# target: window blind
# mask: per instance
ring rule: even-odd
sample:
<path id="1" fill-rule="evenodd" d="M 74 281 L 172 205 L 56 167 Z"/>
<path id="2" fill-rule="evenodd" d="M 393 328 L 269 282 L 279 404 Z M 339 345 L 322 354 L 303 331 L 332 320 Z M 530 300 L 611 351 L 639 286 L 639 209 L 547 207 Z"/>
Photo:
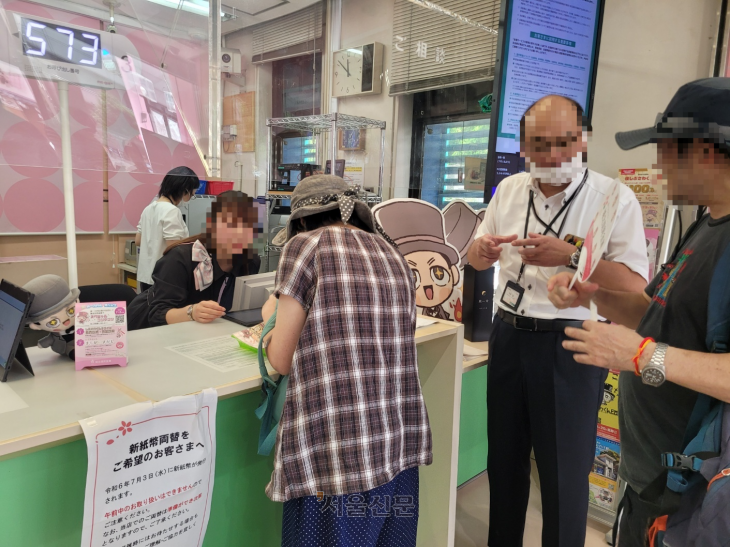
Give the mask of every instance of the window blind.
<path id="1" fill-rule="evenodd" d="M 318 2 L 312 6 L 288 15 L 260 24 L 253 28 L 253 63 L 259 63 L 268 62 L 309 53 L 322 49 L 323 43 L 323 2 Z"/>
<path id="2" fill-rule="evenodd" d="M 430 8 L 405 0 L 395 0 L 393 38 L 391 53 L 391 67 L 388 75 L 391 95 L 395 95 L 453 86 L 493 78 L 497 44 L 497 36 L 473 25 L 468 24 Z M 501 2 L 497 0 L 437 0 L 438 5 L 473 22 L 495 30 L 498 28 Z"/>

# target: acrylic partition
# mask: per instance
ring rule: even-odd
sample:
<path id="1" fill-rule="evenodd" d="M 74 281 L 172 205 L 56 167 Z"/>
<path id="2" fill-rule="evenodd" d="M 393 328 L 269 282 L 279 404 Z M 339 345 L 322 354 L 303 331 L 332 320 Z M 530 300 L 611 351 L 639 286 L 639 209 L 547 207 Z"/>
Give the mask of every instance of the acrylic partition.
<path id="1" fill-rule="evenodd" d="M 0 234 L 40 234 L 65 233 L 69 213 L 75 217 L 72 227 L 77 233 L 134 232 L 142 210 L 156 196 L 161 179 L 172 166 L 188 165 L 203 179 L 207 178 L 208 102 L 208 30 L 207 15 L 174 8 L 178 3 L 135 0 L 81 4 L 63 1 L 40 3 L 0 0 L 0 205 Z M 64 206 L 64 182 L 73 193 L 73 207 Z"/>

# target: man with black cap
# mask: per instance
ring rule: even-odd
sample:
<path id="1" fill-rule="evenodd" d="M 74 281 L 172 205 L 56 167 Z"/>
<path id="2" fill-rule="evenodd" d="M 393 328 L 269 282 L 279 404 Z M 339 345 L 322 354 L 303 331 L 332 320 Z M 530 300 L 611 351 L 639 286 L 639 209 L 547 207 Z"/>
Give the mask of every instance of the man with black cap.
<path id="1" fill-rule="evenodd" d="M 489 449 L 490 512 L 489 547 L 521 547 L 530 489 L 530 448 L 534 451 L 540 477 L 543 515 L 542 547 L 583 547 L 585 542 L 590 472 L 594 461 L 598 413 L 603 397 L 606 372 L 598 368 L 581 367 L 562 346 L 565 326 L 580 326 L 589 316 L 587 310 L 556 310 L 548 299 L 547 282 L 558 271 L 572 272 L 580 256 L 580 244 L 615 180 L 586 168 L 588 129 L 581 107 L 571 99 L 553 95 L 542 98 L 527 110 L 521 124 L 521 150 L 528 172 L 507 177 L 499 184 L 468 254 L 469 262 L 480 271 L 499 261 L 498 312 L 490 339 L 487 391 Z M 639 293 L 645 286 L 648 268 L 640 205 L 631 189 L 621 186 L 617 221 L 593 277 L 615 288 L 629 288 Z"/>
<path id="2" fill-rule="evenodd" d="M 619 473 L 628 483 L 620 512 L 618 547 L 644 547 L 647 529 L 654 519 L 675 509 L 661 489 L 665 469 L 661 465 L 661 453 L 682 451 L 684 434 L 699 392 L 730 403 L 730 354 L 707 353 L 706 344 L 709 289 L 716 264 L 730 242 L 730 78 L 711 78 L 688 83 L 680 88 L 653 127 L 616 134 L 616 141 L 624 151 L 649 143 L 657 144 L 657 166 L 666 182 L 668 198 L 677 204 L 706 205 L 710 210 L 688 232 L 674 258 L 660 270 L 642 294 L 631 294 L 606 289 L 599 283 L 577 284 L 569 291 L 569 275 L 559 274 L 549 281 L 550 299 L 559 308 L 588 306 L 591 298 L 597 303 L 600 314 L 623 326 L 586 322 L 581 329 L 569 328 L 565 333 L 572 338 L 562 345 L 575 353 L 575 360 L 580 363 L 620 370 L 619 409 L 622 460 Z"/>

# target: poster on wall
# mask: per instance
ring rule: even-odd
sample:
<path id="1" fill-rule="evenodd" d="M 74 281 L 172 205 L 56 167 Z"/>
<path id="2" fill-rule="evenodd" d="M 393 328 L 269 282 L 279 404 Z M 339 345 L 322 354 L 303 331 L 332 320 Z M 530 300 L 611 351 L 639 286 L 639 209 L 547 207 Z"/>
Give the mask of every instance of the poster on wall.
<path id="1" fill-rule="evenodd" d="M 80 421 L 87 442 L 88 462 L 81 547 L 161 545 L 168 547 L 202 547 L 209 518 L 215 473 L 217 392 L 213 389 L 207 389 L 197 394 L 172 398 L 156 403 L 149 402 L 132 405 Z"/>
<path id="2" fill-rule="evenodd" d="M 475 157 L 464 157 L 464 189 L 467 191 L 483 191 L 485 186 L 486 166 L 486 159 Z"/>
<path id="3" fill-rule="evenodd" d="M 364 174 L 364 163 L 361 161 L 347 161 L 345 164 L 344 175 L 344 179 L 349 185 L 358 186 L 363 190 L 365 181 Z"/>
<path id="4" fill-rule="evenodd" d="M 595 456 L 591 472 L 589 476 L 589 502 L 593 505 L 609 511 L 615 511 L 618 503 L 618 474 L 620 463 L 620 440 L 618 416 L 619 376 L 619 371 L 609 371 L 604 386 L 604 392 L 603 401 L 599 410 Z"/>
<path id="5" fill-rule="evenodd" d="M 644 228 L 649 229 L 662 229 L 664 210 L 664 201 L 662 197 L 661 190 L 656 179 L 648 169 L 619 169 L 619 176 L 620 181 L 634 191 L 642 209 Z"/>

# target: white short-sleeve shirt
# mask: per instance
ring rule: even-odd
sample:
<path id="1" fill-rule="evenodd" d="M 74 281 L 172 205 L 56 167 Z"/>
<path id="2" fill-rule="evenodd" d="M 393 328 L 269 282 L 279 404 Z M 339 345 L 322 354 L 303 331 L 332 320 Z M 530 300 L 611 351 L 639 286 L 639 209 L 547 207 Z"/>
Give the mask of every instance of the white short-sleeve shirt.
<path id="1" fill-rule="evenodd" d="M 138 281 L 148 284 L 153 284 L 152 275 L 156 263 L 162 256 L 168 244 L 165 240 L 180 240 L 189 237 L 188 229 L 183 219 L 181 210 L 176 206 L 168 202 L 155 200 L 145 208 L 141 216 L 137 229 L 141 236 L 141 241 L 138 259 L 137 274 Z"/>
<path id="2" fill-rule="evenodd" d="M 476 239 L 486 234 L 508 236 L 515 234 L 522 240 L 524 234 L 530 190 L 534 193 L 535 209 L 545 223 L 549 224 L 564 204 L 576 191 L 582 182 L 584 173 L 580 174 L 565 190 L 549 198 L 545 197 L 537 184 L 528 173 L 520 173 L 504 179 L 499 185 L 487 208 L 484 220 L 478 230 Z M 540 319 L 566 319 L 585 320 L 590 318 L 590 311 L 584 308 L 557 309 L 548 299 L 547 282 L 552 276 L 561 271 L 575 272 L 565 267 L 550 267 L 526 266 L 520 284 L 526 290 L 516 313 L 500 302 L 507 281 L 517 281 L 522 262 L 518 247 L 505 244 L 499 260 L 499 287 L 496 294 L 498 305 L 506 311 Z M 603 259 L 621 263 L 647 280 L 649 271 L 641 208 L 633 192 L 626 185 L 621 185 L 619 207 L 615 224 Z M 585 185 L 570 205 L 560 239 L 570 235 L 585 238 L 591 223 L 613 182 L 611 178 L 589 170 Z M 546 230 L 532 211 L 527 232 L 542 233 Z M 557 233 L 563 220 L 564 213 L 552 226 Z"/>

